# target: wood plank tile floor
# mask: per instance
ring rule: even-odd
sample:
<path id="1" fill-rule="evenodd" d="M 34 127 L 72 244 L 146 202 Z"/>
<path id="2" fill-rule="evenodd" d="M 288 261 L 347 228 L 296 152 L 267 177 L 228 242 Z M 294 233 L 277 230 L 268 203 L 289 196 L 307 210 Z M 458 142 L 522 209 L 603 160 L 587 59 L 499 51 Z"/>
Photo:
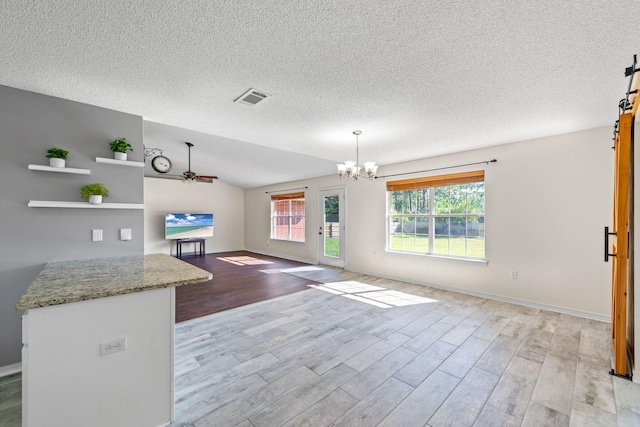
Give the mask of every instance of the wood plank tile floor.
<path id="1" fill-rule="evenodd" d="M 640 385 L 610 376 L 610 324 L 351 272 L 322 266 L 309 266 L 290 269 L 286 272 L 320 283 L 308 290 L 184 322 L 176 326 L 176 421 L 171 426 L 458 426 L 640 426 Z"/>
<path id="2" fill-rule="evenodd" d="M 21 425 L 21 398 L 22 394 L 21 379 L 21 373 L 17 373 L 3 377 L 0 377 L 0 427 L 12 427 Z"/>
<path id="3" fill-rule="evenodd" d="M 235 426 L 530 426 L 640 426 L 640 385 L 610 376 L 610 324 L 391 280 L 320 266 L 302 266 L 282 271 L 319 283 L 314 288 L 176 324 L 176 420 L 171 427 Z M 0 426 L 20 426 L 19 375 L 0 378 Z"/>

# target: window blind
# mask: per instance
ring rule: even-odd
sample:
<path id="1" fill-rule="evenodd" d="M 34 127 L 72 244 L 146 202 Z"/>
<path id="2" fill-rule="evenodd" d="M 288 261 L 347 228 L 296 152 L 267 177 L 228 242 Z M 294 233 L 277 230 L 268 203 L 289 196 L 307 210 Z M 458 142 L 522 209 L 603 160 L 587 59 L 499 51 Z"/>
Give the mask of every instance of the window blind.
<path id="1" fill-rule="evenodd" d="M 283 200 L 300 199 L 304 199 L 305 193 L 303 192 L 296 192 L 294 193 L 272 194 L 271 196 L 271 200 Z"/>
<path id="2" fill-rule="evenodd" d="M 387 181 L 387 191 L 394 191 L 413 190 L 431 187 L 435 187 L 478 182 L 484 182 L 484 170 L 475 171 L 452 174 L 424 177 L 401 180 L 391 181 Z"/>

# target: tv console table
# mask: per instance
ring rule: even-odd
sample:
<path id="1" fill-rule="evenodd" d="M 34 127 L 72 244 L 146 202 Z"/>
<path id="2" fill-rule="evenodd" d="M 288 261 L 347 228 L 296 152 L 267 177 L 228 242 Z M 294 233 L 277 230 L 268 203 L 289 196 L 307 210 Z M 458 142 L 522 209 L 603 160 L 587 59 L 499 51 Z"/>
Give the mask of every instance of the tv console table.
<path id="1" fill-rule="evenodd" d="M 194 256 L 196 253 L 195 243 L 199 243 L 199 251 L 198 256 L 205 256 L 205 238 L 186 238 L 184 239 L 177 239 L 176 244 L 176 258 L 182 258 L 182 244 L 189 243 L 194 243 Z"/>

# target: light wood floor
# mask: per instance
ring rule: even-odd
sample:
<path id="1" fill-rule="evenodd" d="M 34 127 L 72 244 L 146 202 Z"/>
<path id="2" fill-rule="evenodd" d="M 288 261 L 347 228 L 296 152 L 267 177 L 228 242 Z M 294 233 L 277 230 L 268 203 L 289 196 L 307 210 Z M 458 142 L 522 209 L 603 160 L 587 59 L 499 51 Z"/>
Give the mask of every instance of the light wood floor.
<path id="1" fill-rule="evenodd" d="M 640 426 L 640 385 L 608 375 L 610 367 L 610 324 L 525 307 L 321 267 L 308 266 L 289 272 L 322 283 L 321 287 L 180 323 L 176 328 L 176 421 L 172 426 L 435 426 Z"/>
<path id="2" fill-rule="evenodd" d="M 608 375 L 610 364 L 610 326 L 605 323 L 327 268 L 310 266 L 284 270 L 324 284 L 320 287 L 179 323 L 176 327 L 176 421 L 172 426 L 396 426 L 617 426 L 640 426 L 640 385 Z M 20 426 L 19 375 L 0 379 L 0 426 Z M 382 301 L 386 306 L 371 305 Z"/>
<path id="3" fill-rule="evenodd" d="M 21 382 L 21 374 L 18 373 L 3 377 L 0 377 L 0 427 L 6 427 L 21 426 L 21 395 L 22 391 Z"/>

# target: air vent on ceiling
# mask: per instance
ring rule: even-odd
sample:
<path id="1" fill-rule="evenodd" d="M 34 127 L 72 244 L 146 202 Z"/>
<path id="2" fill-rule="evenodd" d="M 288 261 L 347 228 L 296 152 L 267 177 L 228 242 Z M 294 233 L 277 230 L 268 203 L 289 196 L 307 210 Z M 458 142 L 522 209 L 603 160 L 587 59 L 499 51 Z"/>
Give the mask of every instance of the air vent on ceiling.
<path id="1" fill-rule="evenodd" d="M 270 95 L 252 88 L 246 92 L 236 99 L 234 102 L 242 103 L 243 104 L 253 106 L 257 104 L 265 99 L 270 96 Z"/>

